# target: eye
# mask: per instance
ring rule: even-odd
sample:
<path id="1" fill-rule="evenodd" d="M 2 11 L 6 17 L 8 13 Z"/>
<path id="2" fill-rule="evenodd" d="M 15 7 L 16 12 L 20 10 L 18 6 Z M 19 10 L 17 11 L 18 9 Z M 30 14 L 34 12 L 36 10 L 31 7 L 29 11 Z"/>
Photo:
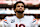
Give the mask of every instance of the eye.
<path id="1" fill-rule="evenodd" d="M 23 7 L 25 6 L 20 6 Z"/>
<path id="2" fill-rule="evenodd" d="M 16 6 L 19 7 L 21 6 Z"/>

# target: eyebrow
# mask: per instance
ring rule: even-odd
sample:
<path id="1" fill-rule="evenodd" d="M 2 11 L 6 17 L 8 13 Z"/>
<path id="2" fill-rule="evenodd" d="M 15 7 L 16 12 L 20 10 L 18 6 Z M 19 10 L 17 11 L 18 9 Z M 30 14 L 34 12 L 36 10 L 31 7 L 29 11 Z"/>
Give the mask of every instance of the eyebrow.
<path id="1" fill-rule="evenodd" d="M 17 5 L 17 6 L 21 6 L 20 5 Z M 22 6 L 23 6 L 25 5 L 21 5 Z"/>

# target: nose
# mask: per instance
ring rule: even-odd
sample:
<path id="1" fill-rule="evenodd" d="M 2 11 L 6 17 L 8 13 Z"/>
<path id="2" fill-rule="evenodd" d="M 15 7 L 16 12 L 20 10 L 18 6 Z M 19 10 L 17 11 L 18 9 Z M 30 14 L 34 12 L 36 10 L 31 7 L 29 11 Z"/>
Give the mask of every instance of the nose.
<path id="1" fill-rule="evenodd" d="M 22 9 L 21 5 L 20 8 L 21 9 Z"/>
<path id="2" fill-rule="evenodd" d="M 20 9 L 22 9 L 21 7 Z"/>

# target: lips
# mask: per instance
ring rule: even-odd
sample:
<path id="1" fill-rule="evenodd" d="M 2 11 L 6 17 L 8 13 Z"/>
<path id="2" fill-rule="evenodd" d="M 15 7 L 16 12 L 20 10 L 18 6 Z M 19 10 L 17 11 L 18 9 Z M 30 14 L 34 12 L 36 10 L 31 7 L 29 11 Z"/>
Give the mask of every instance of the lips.
<path id="1" fill-rule="evenodd" d="M 19 11 L 22 11 L 22 9 L 19 9 Z"/>

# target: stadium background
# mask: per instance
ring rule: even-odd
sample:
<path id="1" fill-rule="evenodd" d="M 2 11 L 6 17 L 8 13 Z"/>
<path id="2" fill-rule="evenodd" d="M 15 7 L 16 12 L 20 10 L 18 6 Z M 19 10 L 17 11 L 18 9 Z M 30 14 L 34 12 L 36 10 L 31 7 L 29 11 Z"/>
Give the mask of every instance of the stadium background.
<path id="1" fill-rule="evenodd" d="M 25 4 L 25 9 L 24 14 L 27 15 L 33 15 L 36 19 L 40 19 L 40 0 L 0 0 L 0 18 L 5 18 L 7 16 L 11 16 L 15 15 L 15 13 L 13 9 L 14 8 L 14 4 L 18 1 L 23 1 Z"/>

